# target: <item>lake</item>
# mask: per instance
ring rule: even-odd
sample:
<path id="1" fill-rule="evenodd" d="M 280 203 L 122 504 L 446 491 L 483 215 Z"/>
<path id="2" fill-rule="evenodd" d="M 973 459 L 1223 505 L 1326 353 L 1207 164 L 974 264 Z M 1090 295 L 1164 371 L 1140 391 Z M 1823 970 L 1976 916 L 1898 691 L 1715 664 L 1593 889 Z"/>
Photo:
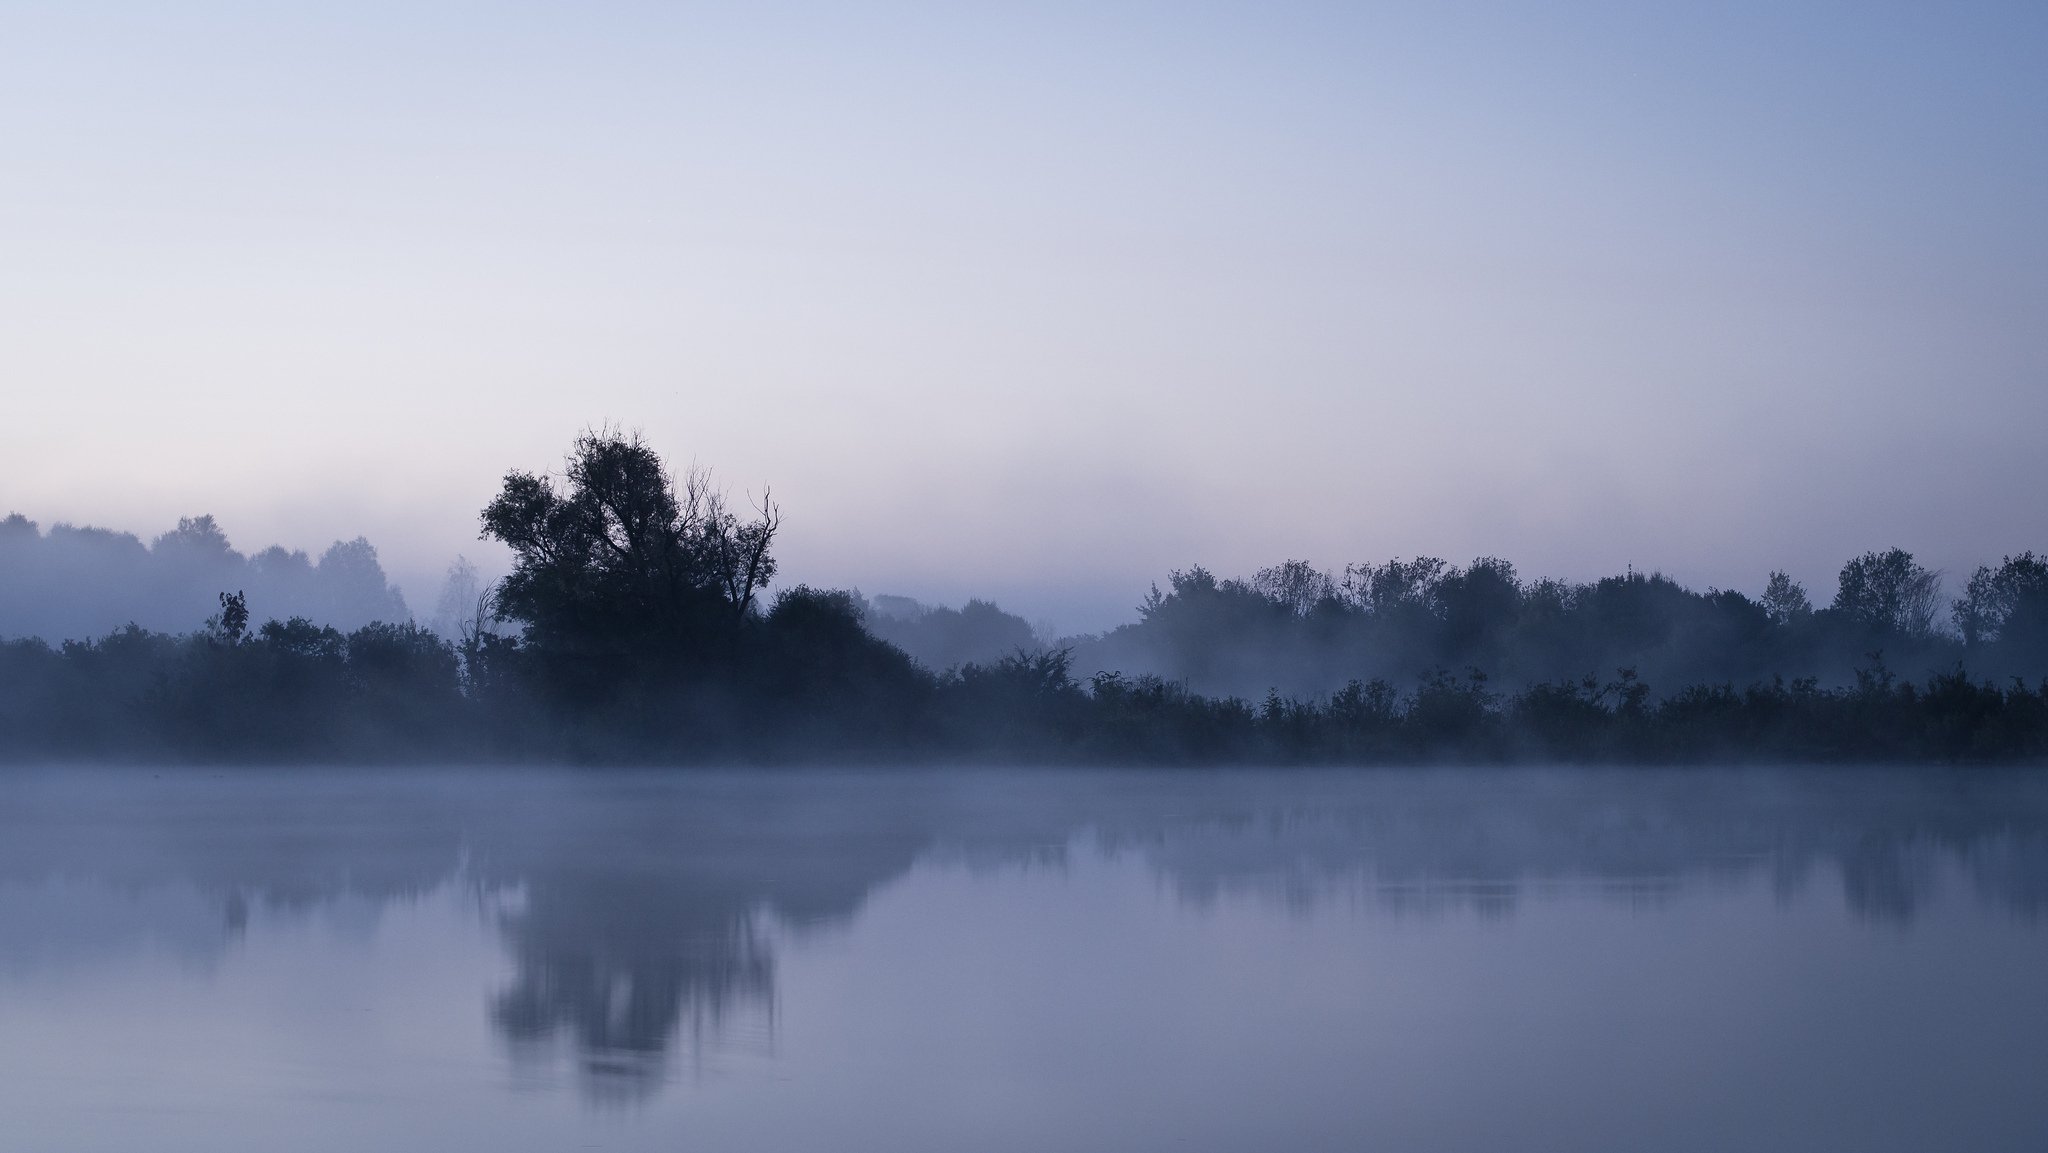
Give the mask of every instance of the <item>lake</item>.
<path id="1" fill-rule="evenodd" d="M 0 1148 L 28 1150 L 1359 1150 L 2033 1150 L 2048 1148 L 2048 773 L 1923 770 L 900 771 L 706 772 L 217 770 L 18 771 L 0 778 Z"/>

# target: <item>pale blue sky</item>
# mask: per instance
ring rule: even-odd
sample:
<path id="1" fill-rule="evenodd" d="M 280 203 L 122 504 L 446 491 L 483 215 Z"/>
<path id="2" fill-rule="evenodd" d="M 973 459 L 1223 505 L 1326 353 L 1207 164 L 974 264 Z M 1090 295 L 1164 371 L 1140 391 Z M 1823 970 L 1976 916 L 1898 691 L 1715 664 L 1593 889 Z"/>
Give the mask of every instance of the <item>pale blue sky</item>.
<path id="1" fill-rule="evenodd" d="M 2048 428 L 2048 9 L 2038 5 L 1084 4 L 968 9 L 958 5 L 0 4 L 0 506 L 154 533 L 185 513 L 214 512 L 243 547 L 370 535 L 419 607 L 455 552 L 486 558 L 473 517 L 506 468 L 550 466 L 582 425 L 622 421 L 743 489 L 771 482 L 786 508 L 788 577 L 952 601 L 980 592 L 1068 629 L 1114 624 L 1165 569 L 1197 562 L 1235 573 L 1296 555 L 1330 566 L 1406 553 L 1507 555 L 1529 573 L 1592 577 L 1630 564 L 1751 591 L 1778 565 L 1827 594 L 1841 559 L 1897 543 L 1955 574 L 2004 551 L 2048 547 L 2042 456 Z"/>

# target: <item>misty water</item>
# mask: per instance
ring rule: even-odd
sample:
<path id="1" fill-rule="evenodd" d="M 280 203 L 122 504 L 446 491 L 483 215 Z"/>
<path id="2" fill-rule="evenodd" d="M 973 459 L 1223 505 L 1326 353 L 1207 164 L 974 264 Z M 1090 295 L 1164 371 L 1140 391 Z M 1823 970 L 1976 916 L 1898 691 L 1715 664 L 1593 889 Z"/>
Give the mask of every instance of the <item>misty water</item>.
<path id="1" fill-rule="evenodd" d="M 171 768 L 11 774 L 0 797 L 0 1145 L 39 1150 L 1085 1149 L 2034 1150 L 2048 1146 L 2048 783 L 2033 775 L 1953 771 L 800 772 L 227 771 Z"/>

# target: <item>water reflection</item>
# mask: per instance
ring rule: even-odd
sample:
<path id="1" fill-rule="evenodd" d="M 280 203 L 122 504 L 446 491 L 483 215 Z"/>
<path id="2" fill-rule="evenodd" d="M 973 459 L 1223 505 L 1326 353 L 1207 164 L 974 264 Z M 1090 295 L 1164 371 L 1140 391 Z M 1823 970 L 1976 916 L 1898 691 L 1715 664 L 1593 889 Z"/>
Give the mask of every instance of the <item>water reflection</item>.
<path id="1" fill-rule="evenodd" d="M 471 829 L 474 873 L 486 883 L 520 885 L 525 903 L 500 921 L 517 976 L 492 1004 L 492 1021 L 517 1048 L 566 1036 L 573 1041 L 589 1093 L 609 1099 L 641 1096 L 664 1079 L 666 1054 L 680 1040 L 693 1050 L 727 1034 L 736 1019 L 751 1018 L 760 1029 L 773 1028 L 775 959 L 766 924 L 812 925 L 850 916 L 875 885 L 906 870 L 931 837 L 927 828 L 870 811 L 863 818 L 818 794 L 842 790 L 845 782 L 822 781 L 810 790 L 785 781 L 699 780 L 687 782 L 642 777 L 561 792 L 548 788 Z"/>
<path id="2" fill-rule="evenodd" d="M 515 1057 L 531 1059 L 538 1045 L 567 1034 L 573 1041 L 587 1092 L 597 1098 L 633 1100 L 665 1081 L 666 1056 L 679 1037 L 693 1053 L 724 1036 L 735 1018 L 752 1014 L 765 1017 L 772 1028 L 774 959 L 753 913 L 720 908 L 722 899 L 694 905 L 683 890 L 636 878 L 607 879 L 596 875 L 565 885 L 558 880 L 543 881 L 524 910 L 506 917 L 503 929 L 518 972 L 511 986 L 493 998 L 492 1022 L 514 1046 Z"/>
<path id="3" fill-rule="evenodd" d="M 736 1031 L 773 1035 L 779 938 L 848 922 L 872 895 L 925 859 L 998 869 L 1096 852 L 1140 857 L 1183 904 L 1198 910 L 1243 893 L 1313 916 L 1339 893 L 1400 919 L 1464 910 L 1499 919 L 1561 887 L 1600 893 L 1650 911 L 1715 887 L 1763 885 L 1784 901 L 1818 883 L 1838 884 L 1842 905 L 1866 922 L 1905 928 L 1941 900 L 1977 900 L 2006 917 L 2036 919 L 2048 908 L 2048 788 L 2029 775 L 1938 772 L 1431 772 L 1403 773 L 830 773 L 723 775 L 485 773 L 355 774 L 77 772 L 18 776 L 0 798 L 0 977 L 162 950 L 203 966 L 230 949 L 255 916 L 286 917 L 345 901 L 377 908 L 456 885 L 503 897 L 475 905 L 501 942 L 511 975 L 481 1009 L 517 1061 L 569 1050 L 589 1099 L 641 1100 L 669 1078 L 676 1053 L 695 1054 Z"/>
<path id="4" fill-rule="evenodd" d="M 1108 844 L 1141 849 L 1184 900 L 1203 905 L 1230 891 L 1254 891 L 1304 909 L 1329 896 L 1334 881 L 1362 881 L 1375 905 L 1390 912 L 1470 908 L 1484 915 L 1507 915 L 1530 893 L 1563 884 L 1598 889 L 1634 903 L 1654 904 L 1703 885 L 1766 879 L 1780 897 L 1791 898 L 1820 876 L 1839 880 L 1844 906 L 1864 921 L 1908 925 L 1940 893 L 1943 862 L 1966 872 L 1976 897 L 2012 916 L 2037 919 L 2048 906 L 2048 784 L 2030 775 L 1890 771 L 1830 772 L 1426 772 L 1296 780 L 1300 794 L 1258 796 L 1256 782 L 1223 782 L 1173 820 L 1148 823 L 1128 813 L 1104 827 Z"/>

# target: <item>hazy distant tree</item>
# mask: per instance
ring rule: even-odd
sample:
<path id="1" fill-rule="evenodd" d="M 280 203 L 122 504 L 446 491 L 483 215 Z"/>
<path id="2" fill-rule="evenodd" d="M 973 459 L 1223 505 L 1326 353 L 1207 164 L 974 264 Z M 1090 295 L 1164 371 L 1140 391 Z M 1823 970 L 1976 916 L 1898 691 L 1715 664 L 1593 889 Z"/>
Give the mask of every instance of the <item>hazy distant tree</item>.
<path id="1" fill-rule="evenodd" d="M 374 622 L 396 623 L 408 620 L 410 616 L 401 593 L 389 584 L 375 548 L 367 539 L 359 536 L 351 541 L 336 541 L 325 551 L 314 569 L 315 586 L 327 619 L 343 627 L 354 627 Z"/>
<path id="2" fill-rule="evenodd" d="M 881 596 L 868 603 L 853 595 L 868 632 L 898 647 L 931 671 L 944 671 L 966 663 L 988 664 L 1009 655 L 1046 647 L 1025 619 L 1003 611 L 995 603 L 975 598 L 960 609 L 924 606 L 907 597 Z"/>
<path id="3" fill-rule="evenodd" d="M 154 566 L 171 589 L 188 595 L 198 592 L 210 597 L 222 584 L 237 581 L 244 575 L 245 561 L 241 554 L 234 550 L 225 534 L 211 515 L 180 518 L 176 528 L 157 537 L 151 545 L 150 554 Z"/>
<path id="4" fill-rule="evenodd" d="M 1233 579 L 1221 581 L 1203 567 L 1170 572 L 1170 593 L 1155 587 L 1139 607 L 1140 621 L 1112 634 L 1112 643 L 1132 648 L 1141 661 L 1127 672 L 1154 672 L 1214 690 L 1220 687 L 1219 677 L 1230 678 L 1228 692 L 1279 685 L 1294 689 L 1306 655 L 1301 619 L 1291 608 L 1258 590 L 1251 582 Z"/>
<path id="5" fill-rule="evenodd" d="M 1888 632 L 1910 637 L 1924 637 L 1931 633 L 1939 597 L 1940 575 L 1917 564 L 1911 553 L 1897 547 L 1885 552 L 1869 552 L 1848 562 L 1841 571 L 1833 610 L 1875 631 Z"/>
<path id="6" fill-rule="evenodd" d="M 281 546 L 273 545 L 250 556 L 249 560 L 252 573 L 265 580 L 285 584 L 305 585 L 311 582 L 313 567 L 309 554 L 302 550 L 287 550 Z"/>
<path id="7" fill-rule="evenodd" d="M 45 543 L 35 522 L 15 512 L 0 521 L 0 639 L 37 634 L 44 622 L 49 597 Z"/>
<path id="8" fill-rule="evenodd" d="M 196 517 L 181 517 L 176 528 L 157 537 L 152 546 L 152 553 L 185 561 L 225 561 L 231 558 L 239 561 L 226 536 L 210 514 Z"/>
<path id="9" fill-rule="evenodd" d="M 0 521 L 0 547 L 41 540 L 38 524 L 18 513 L 12 513 Z"/>
<path id="10" fill-rule="evenodd" d="M 312 561 L 303 550 L 290 550 L 274 545 L 250 555 L 246 564 L 248 583 L 267 617 L 287 619 L 293 616 L 328 618 L 328 614 L 318 595 Z"/>
<path id="11" fill-rule="evenodd" d="M 1344 588 L 1346 596 L 1365 611 L 1379 615 L 1389 615 L 1405 610 L 1433 615 L 1438 611 L 1439 586 L 1449 566 L 1444 560 L 1433 557 L 1417 557 L 1410 561 L 1391 560 L 1383 565 L 1360 564 L 1347 566 Z"/>
<path id="12" fill-rule="evenodd" d="M 1326 601 L 1336 597 L 1337 587 L 1333 579 L 1303 560 L 1288 560 L 1280 565 L 1260 570 L 1253 579 L 1252 587 L 1296 616 L 1307 617 Z"/>
<path id="13" fill-rule="evenodd" d="M 150 544 L 148 570 L 135 574 L 144 577 L 143 597 L 156 602 L 150 615 L 160 623 L 186 629 L 196 626 L 208 611 L 221 588 L 242 585 L 247 575 L 245 558 L 231 547 L 229 540 L 211 515 L 180 518 L 176 528 L 160 535 Z"/>
<path id="14" fill-rule="evenodd" d="M 17 516 L 0 522 L 0 610 L 0 635 L 39 635 L 51 640 L 85 639 L 125 623 L 181 634 L 199 629 L 216 608 L 221 589 L 245 590 L 252 612 L 283 620 L 295 616 L 351 628 L 375 620 L 404 620 L 407 614 L 402 597 L 388 584 L 373 547 L 364 539 L 336 543 L 317 570 L 305 552 L 272 546 L 244 558 L 212 515 L 185 517 L 147 546 L 136 534 L 58 522 L 42 534 L 31 520 Z"/>
<path id="15" fill-rule="evenodd" d="M 461 637 L 465 624 L 475 615 L 484 591 L 478 568 L 464 556 L 458 556 L 449 566 L 436 601 L 429 628 L 444 638 L 455 639 Z"/>
<path id="16" fill-rule="evenodd" d="M 183 631 L 199 624 L 211 599 L 203 588 L 188 585 L 167 596 L 164 570 L 137 536 L 93 527 L 80 527 L 60 522 L 49 527 L 39 546 L 26 550 L 25 563 L 0 573 L 25 598 L 10 606 L 0 599 L 0 613 L 14 618 L 2 631 L 39 634 L 54 639 L 82 639 L 128 622 Z M 233 580 L 230 575 L 212 586 L 213 592 Z"/>
<path id="17" fill-rule="evenodd" d="M 94 563 L 138 568 L 150 555 L 149 550 L 135 534 L 91 526 L 77 526 L 62 522 L 52 525 L 45 537 L 46 541 L 64 546 L 64 550 L 89 558 Z"/>
<path id="18" fill-rule="evenodd" d="M 863 616 L 869 618 L 879 618 L 895 621 L 914 622 L 929 613 L 931 609 L 910 597 L 890 594 L 878 595 L 870 600 L 864 599 L 856 588 L 852 594 L 855 600 L 864 605 Z"/>
<path id="19" fill-rule="evenodd" d="M 992 601 L 972 598 L 959 611 L 962 636 L 971 638 L 987 652 L 993 653 L 999 646 L 1003 655 L 1044 647 L 1036 631 L 1022 618 L 1004 611 Z"/>
<path id="20" fill-rule="evenodd" d="M 1770 573 L 1768 582 L 1760 602 L 1771 622 L 1780 627 L 1802 620 L 1811 615 L 1812 609 L 1806 589 L 1784 572 L 1775 570 Z"/>

